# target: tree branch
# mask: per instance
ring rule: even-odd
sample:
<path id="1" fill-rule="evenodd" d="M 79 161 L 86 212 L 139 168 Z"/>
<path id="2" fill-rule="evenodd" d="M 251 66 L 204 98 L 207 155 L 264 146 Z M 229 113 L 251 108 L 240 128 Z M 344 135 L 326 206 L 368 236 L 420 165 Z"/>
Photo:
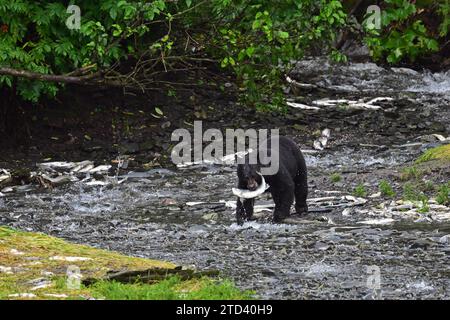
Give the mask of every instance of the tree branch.
<path id="1" fill-rule="evenodd" d="M 50 82 L 68 83 L 81 84 L 86 84 L 90 82 L 95 78 L 100 76 L 102 74 L 100 71 L 86 75 L 81 76 L 61 75 L 44 74 L 30 71 L 17 69 L 6 67 L 0 67 L 0 75 L 6 75 L 16 77 L 29 79 L 34 80 L 38 80 Z"/>

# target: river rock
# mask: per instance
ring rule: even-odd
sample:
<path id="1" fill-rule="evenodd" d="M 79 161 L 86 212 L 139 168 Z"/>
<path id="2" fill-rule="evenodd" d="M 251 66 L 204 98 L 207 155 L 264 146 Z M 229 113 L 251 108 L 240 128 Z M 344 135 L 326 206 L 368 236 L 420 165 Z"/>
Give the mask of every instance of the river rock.
<path id="1" fill-rule="evenodd" d="M 426 250 L 427 248 L 433 244 L 431 241 L 424 239 L 418 239 L 414 241 L 413 242 L 409 247 L 409 249 L 422 249 Z"/>
<path id="2" fill-rule="evenodd" d="M 203 219 L 206 220 L 217 220 L 219 218 L 219 214 L 216 212 L 211 212 L 213 213 L 209 213 L 202 216 Z"/>
<path id="3" fill-rule="evenodd" d="M 448 244 L 450 243 L 450 235 L 445 235 L 440 238 L 437 240 L 441 243 Z"/>

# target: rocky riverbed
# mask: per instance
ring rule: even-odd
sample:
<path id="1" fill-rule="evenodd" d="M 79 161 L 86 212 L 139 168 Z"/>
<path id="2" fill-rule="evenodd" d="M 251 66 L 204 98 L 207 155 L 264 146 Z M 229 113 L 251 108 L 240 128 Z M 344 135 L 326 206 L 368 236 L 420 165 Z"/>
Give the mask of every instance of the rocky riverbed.
<path id="1" fill-rule="evenodd" d="M 450 131 L 450 74 L 422 72 L 406 69 L 385 69 L 373 64 L 355 63 L 345 66 L 335 66 L 320 59 L 302 61 L 290 76 L 291 84 L 286 90 L 290 104 L 287 114 L 280 116 L 257 114 L 243 109 L 240 118 L 231 117 L 207 121 L 206 127 L 226 128 L 230 127 L 281 128 L 281 133 L 290 135 L 298 142 L 304 152 L 309 170 L 310 214 L 303 219 L 292 218 L 285 223 L 276 225 L 269 223 L 272 202 L 266 194 L 258 199 L 257 220 L 237 226 L 234 220 L 234 198 L 230 190 L 236 183 L 235 166 L 203 163 L 179 168 L 173 166 L 148 168 L 138 165 L 116 171 L 118 162 L 115 156 L 94 165 L 108 164 L 112 166 L 108 173 L 97 174 L 75 173 L 63 168 L 51 173 L 76 177 L 71 181 L 51 189 L 39 188 L 37 183 L 0 191 L 0 224 L 32 231 L 40 231 L 72 241 L 143 257 L 168 260 L 178 264 L 223 270 L 224 275 L 233 279 L 242 289 L 254 289 L 259 297 L 287 299 L 354 298 L 445 298 L 450 298 L 450 270 L 448 265 L 450 250 L 450 206 L 441 199 L 450 180 L 449 161 L 444 159 L 418 163 L 414 162 L 425 150 L 449 144 Z M 41 167 L 30 169 L 38 174 L 51 174 Z M 229 102 L 230 108 L 239 108 L 237 104 Z M 73 161 L 78 159 L 51 159 Z M 127 159 L 140 157 L 129 155 Z"/>

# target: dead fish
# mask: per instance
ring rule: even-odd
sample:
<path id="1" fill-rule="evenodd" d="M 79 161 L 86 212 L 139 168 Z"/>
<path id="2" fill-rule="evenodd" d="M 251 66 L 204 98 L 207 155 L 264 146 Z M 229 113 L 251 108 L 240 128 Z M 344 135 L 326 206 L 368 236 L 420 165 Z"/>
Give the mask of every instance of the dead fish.
<path id="1" fill-rule="evenodd" d="M 361 221 L 355 222 L 359 224 L 376 225 L 384 225 L 393 223 L 395 220 L 391 218 L 386 218 L 384 219 L 376 219 Z"/>
<path id="2" fill-rule="evenodd" d="M 53 178 L 48 176 L 44 174 L 43 174 L 39 177 L 45 181 L 39 181 L 42 182 L 46 182 L 48 183 L 43 183 L 43 185 L 58 186 L 69 182 L 78 181 L 78 179 L 72 176 L 68 175 L 64 175 Z"/>
<path id="3" fill-rule="evenodd" d="M 445 137 L 439 134 L 432 134 L 432 136 L 436 137 L 439 141 L 443 141 L 450 140 L 450 137 L 445 138 Z"/>
<path id="4" fill-rule="evenodd" d="M 114 177 L 106 176 L 104 177 L 105 181 L 106 182 L 110 183 L 114 185 L 121 184 L 129 179 L 127 178 L 129 177 L 122 178 L 124 179 L 119 180 L 118 177 Z M 143 181 L 142 179 L 141 181 Z"/>
<path id="5" fill-rule="evenodd" d="M 2 175 L 4 176 L 0 176 L 0 186 L 1 184 L 5 185 L 11 182 L 12 180 L 11 176 Z"/>
<path id="6" fill-rule="evenodd" d="M 293 108 L 301 109 L 306 110 L 320 110 L 320 108 L 319 107 L 311 106 L 299 103 L 291 102 L 286 102 L 287 105 Z"/>
<path id="7" fill-rule="evenodd" d="M 307 202 L 314 202 L 312 203 L 321 202 L 330 201 L 334 200 L 338 200 L 341 198 L 339 197 L 334 196 L 331 196 L 327 197 L 311 198 L 307 199 Z"/>
<path id="8" fill-rule="evenodd" d="M 313 104 L 321 106 L 336 107 L 340 105 L 344 105 L 348 108 L 355 109 L 359 109 L 378 110 L 382 107 L 372 104 L 379 101 L 389 101 L 394 99 L 387 97 L 378 97 L 380 98 L 375 98 L 366 103 L 362 98 L 359 101 L 343 99 L 331 100 L 333 99 L 325 99 L 313 101 Z"/>
<path id="9" fill-rule="evenodd" d="M 324 148 L 325 148 L 327 144 L 328 138 L 324 136 L 323 136 L 318 139 L 318 140 L 322 146 Z"/>
<path id="10" fill-rule="evenodd" d="M 99 165 L 99 166 L 92 168 L 94 169 L 89 170 L 89 173 L 95 173 L 108 171 L 111 167 L 111 165 Z"/>
<path id="11" fill-rule="evenodd" d="M 94 170 L 95 165 L 94 167 L 94 164 L 89 164 L 87 165 L 76 172 L 81 173 L 90 173 L 93 168 Z"/>
<path id="12" fill-rule="evenodd" d="M 326 147 L 329 137 L 330 139 L 331 134 L 331 130 L 327 128 L 321 132 L 321 137 L 314 141 L 313 146 L 313 147 L 318 150 L 322 150 Z"/>
<path id="13" fill-rule="evenodd" d="M 377 110 L 381 109 L 381 107 L 376 105 L 372 105 L 367 103 L 354 103 L 356 104 L 351 104 L 348 106 L 354 109 L 364 109 Z"/>
<path id="14" fill-rule="evenodd" d="M 86 185 L 91 186 L 104 186 L 110 184 L 110 182 L 97 180 L 94 180 L 87 182 Z"/>
<path id="15" fill-rule="evenodd" d="M 46 163 L 41 163 L 37 164 L 38 167 L 42 169 L 70 169 L 76 166 L 76 163 L 72 162 L 44 162 Z"/>
<path id="16" fill-rule="evenodd" d="M 7 188 L 4 188 L 0 191 L 3 193 L 9 193 L 14 191 L 14 188 L 10 187 L 5 187 Z"/>
<path id="17" fill-rule="evenodd" d="M 317 100 L 313 101 L 313 104 L 321 106 L 335 106 L 339 104 L 347 103 L 349 104 L 358 102 L 356 101 L 352 101 L 344 99 L 333 100 L 331 99 L 320 99 L 322 100 Z"/>
<path id="18" fill-rule="evenodd" d="M 322 150 L 324 149 L 320 141 L 316 140 L 317 141 L 314 141 L 313 145 L 314 149 L 318 150 Z"/>
<path id="19" fill-rule="evenodd" d="M 325 193 L 326 194 L 341 194 L 342 192 L 343 191 L 333 190 L 315 190 L 316 193 L 321 192 Z"/>
<path id="20" fill-rule="evenodd" d="M 347 196 L 343 196 L 342 199 L 343 200 L 351 201 L 357 204 L 364 204 L 368 201 L 365 199 L 360 197 L 356 197 L 349 195 L 345 195 Z"/>
<path id="21" fill-rule="evenodd" d="M 367 104 L 372 105 L 374 103 L 381 101 L 391 101 L 394 99 L 390 97 L 376 97 L 378 98 L 374 98 L 367 102 Z"/>
<path id="22" fill-rule="evenodd" d="M 186 205 L 189 206 L 193 206 L 206 203 L 207 202 L 203 202 L 199 201 L 200 202 L 186 202 Z"/>
<path id="23" fill-rule="evenodd" d="M 232 190 L 233 194 L 239 197 L 239 198 L 248 199 L 254 198 L 260 195 L 266 191 L 268 187 L 266 184 L 264 177 L 260 174 L 258 173 L 261 177 L 262 181 L 258 188 L 256 190 L 252 191 L 244 189 L 232 188 Z"/>
<path id="24" fill-rule="evenodd" d="M 347 208 L 343 210 L 342 213 L 343 216 L 350 216 L 351 212 L 351 209 L 349 208 Z"/>
<path id="25" fill-rule="evenodd" d="M 88 160 L 87 160 L 80 162 L 76 163 L 76 166 L 70 171 L 74 172 L 78 172 L 83 169 L 87 167 L 88 166 L 93 165 L 93 162 Z"/>
<path id="26" fill-rule="evenodd" d="M 11 175 L 8 171 L 4 169 L 0 169 L 0 183 L 1 183 L 6 180 L 11 179 Z"/>

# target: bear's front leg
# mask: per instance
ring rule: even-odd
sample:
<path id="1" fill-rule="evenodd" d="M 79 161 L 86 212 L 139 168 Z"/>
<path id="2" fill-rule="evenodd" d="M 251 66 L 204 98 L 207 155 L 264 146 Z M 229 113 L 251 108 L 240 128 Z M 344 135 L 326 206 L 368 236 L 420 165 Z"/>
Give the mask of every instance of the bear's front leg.
<path id="1" fill-rule="evenodd" d="M 254 210 L 254 198 L 250 199 L 244 199 L 243 204 L 245 211 L 245 215 L 247 220 L 249 220 L 252 218 Z"/>
<path id="2" fill-rule="evenodd" d="M 295 206 L 296 214 L 300 215 L 306 215 L 308 212 L 307 199 L 308 191 L 308 187 L 306 175 L 306 171 L 303 175 L 299 175 L 294 179 L 295 183 Z"/>
<path id="3" fill-rule="evenodd" d="M 242 203 L 240 198 L 237 199 L 236 208 L 236 220 L 238 225 L 242 225 L 246 217 L 245 209 L 243 204 Z"/>
<path id="4" fill-rule="evenodd" d="M 275 203 L 275 208 L 273 218 L 273 222 L 278 223 L 282 221 L 282 220 L 290 215 L 290 209 L 293 203 L 294 199 L 294 184 L 292 180 L 286 177 L 286 179 L 277 184 L 277 186 L 273 188 L 272 195 L 273 199 Z"/>
<path id="5" fill-rule="evenodd" d="M 240 198 L 238 198 L 236 208 L 236 216 L 237 222 L 240 226 L 241 225 L 243 224 L 244 220 L 249 220 L 252 218 L 254 210 L 254 199 L 245 199 L 244 198 L 243 203 Z"/>

